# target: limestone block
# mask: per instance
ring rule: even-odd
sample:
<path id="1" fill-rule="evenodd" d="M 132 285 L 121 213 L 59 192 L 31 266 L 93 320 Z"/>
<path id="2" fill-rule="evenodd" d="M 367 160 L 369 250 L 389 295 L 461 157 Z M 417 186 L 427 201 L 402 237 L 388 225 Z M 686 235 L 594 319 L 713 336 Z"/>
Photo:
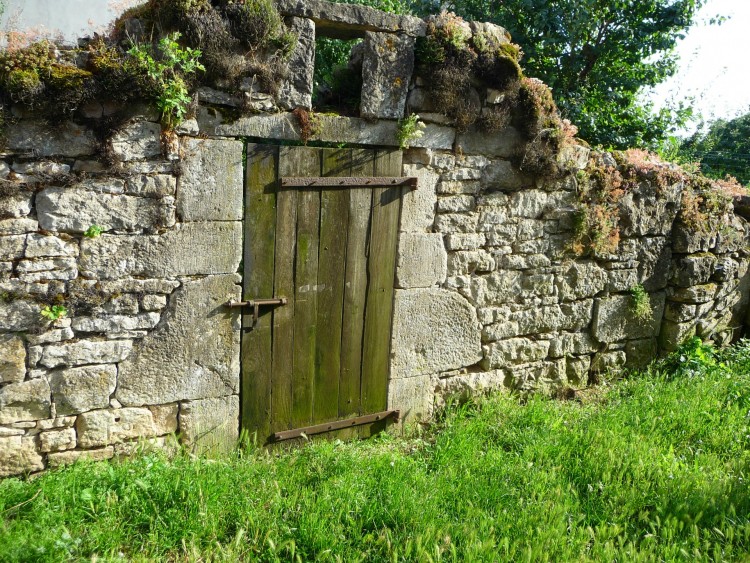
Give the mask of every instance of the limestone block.
<path id="1" fill-rule="evenodd" d="M 167 197 L 160 199 L 135 197 L 126 195 L 100 193 L 80 187 L 53 187 L 45 189 L 37 197 L 37 212 L 40 225 L 44 230 L 83 233 L 94 224 L 106 231 L 137 232 L 152 231 L 174 225 L 175 219 L 175 206 L 173 197 Z"/>
<path id="2" fill-rule="evenodd" d="M 485 326 L 482 331 L 482 343 L 492 342 L 517 336 L 521 334 L 518 321 L 505 320 L 503 321 Z"/>
<path id="3" fill-rule="evenodd" d="M 44 378 L 9 384 L 0 389 L 0 424 L 7 424 L 24 421 L 33 421 L 50 418 L 50 388 L 48 383 Z"/>
<path id="4" fill-rule="evenodd" d="M 552 358 L 558 358 L 572 354 L 579 355 L 592 353 L 598 349 L 599 345 L 589 333 L 572 333 L 564 332 L 551 339 L 550 344 L 549 356 Z"/>
<path id="5" fill-rule="evenodd" d="M 237 271 L 242 253 L 242 222 L 209 222 L 205 223 L 186 223 L 162 235 L 145 236 L 141 237 L 106 235 L 82 241 L 80 265 L 85 275 L 98 279 L 114 279 L 126 276 L 167 277 L 232 273 Z"/>
<path id="6" fill-rule="evenodd" d="M 76 257 L 79 253 L 79 244 L 75 241 L 67 241 L 55 236 L 49 236 L 33 233 L 28 235 L 25 253 L 26 258 L 53 257 Z"/>
<path id="7" fill-rule="evenodd" d="M 424 288 L 442 284 L 445 280 L 447 275 L 447 254 L 440 234 L 415 233 L 401 233 L 399 240 L 396 274 L 396 288 Z"/>
<path id="8" fill-rule="evenodd" d="M 544 191 L 535 189 L 527 189 L 513 194 L 510 199 L 509 212 L 511 216 L 535 219 L 539 219 L 545 211 L 549 197 L 548 193 Z"/>
<path id="9" fill-rule="evenodd" d="M 53 401 L 58 415 L 76 414 L 96 409 L 106 408 L 109 404 L 110 398 L 115 389 L 117 381 L 117 369 L 115 365 L 98 365 L 56 370 L 49 374 L 49 380 Z"/>
<path id="10" fill-rule="evenodd" d="M 700 253 L 675 260 L 672 265 L 670 281 L 676 285 L 682 287 L 686 287 L 703 284 L 709 281 L 717 265 L 717 259 L 715 255 L 708 253 Z"/>
<path id="11" fill-rule="evenodd" d="M 492 163 L 485 168 L 481 178 L 483 186 L 489 190 L 511 191 L 532 186 L 534 182 L 532 177 L 525 175 L 508 161 L 500 160 Z"/>
<path id="12" fill-rule="evenodd" d="M 65 428 L 71 428 L 75 425 L 76 417 L 74 416 L 63 416 L 50 419 L 37 421 L 36 428 L 40 430 L 47 430 Z"/>
<path id="13" fill-rule="evenodd" d="M 474 210 L 475 206 L 475 197 L 468 195 L 453 195 L 455 196 L 439 197 L 437 204 L 437 212 L 444 213 L 469 212 Z"/>
<path id="14" fill-rule="evenodd" d="M 509 158 L 513 156 L 522 144 L 523 140 L 519 132 L 514 127 L 506 127 L 502 131 L 489 135 L 474 128 L 465 133 L 458 134 L 456 143 L 466 155 L 474 155 L 478 154 L 490 157 Z"/>
<path id="15" fill-rule="evenodd" d="M 644 237 L 636 247 L 637 254 L 639 278 L 646 291 L 657 291 L 665 288 L 669 277 L 672 252 L 667 238 L 661 237 Z"/>
<path id="16" fill-rule="evenodd" d="M 708 283 L 685 288 L 669 288 L 668 292 L 669 298 L 672 301 L 683 303 L 701 304 L 710 302 L 716 297 L 718 286 L 714 283 Z"/>
<path id="17" fill-rule="evenodd" d="M 68 174 L 70 171 L 70 166 L 66 164 L 53 161 L 30 161 L 28 162 L 14 162 L 12 168 L 14 172 L 25 175 L 59 175 Z"/>
<path id="18" fill-rule="evenodd" d="M 466 234 L 462 233 L 453 233 L 455 234 L 450 234 L 445 237 L 445 248 L 450 251 L 463 250 L 475 250 L 483 246 L 486 242 L 486 235 L 482 233 L 470 233 Z"/>
<path id="19" fill-rule="evenodd" d="M 152 414 L 153 418 L 155 431 L 157 435 L 171 434 L 176 432 L 178 428 L 178 416 L 179 406 L 177 402 L 172 404 L 153 406 L 148 407 Z"/>
<path id="20" fill-rule="evenodd" d="M 211 398 L 182 403 L 180 407 L 179 425 L 181 441 L 199 455 L 214 455 L 227 454 L 237 447 L 239 436 L 239 398 L 236 394 L 228 397 Z"/>
<path id="21" fill-rule="evenodd" d="M 410 290 L 397 290 L 395 296 L 391 362 L 391 375 L 394 379 L 441 372 L 473 365 L 481 359 L 480 325 L 477 320 L 475 309 L 461 296 L 451 291 L 436 289 L 414 289 Z"/>
<path id="22" fill-rule="evenodd" d="M 0 235 L 7 235 L 22 234 L 36 232 L 39 227 L 36 219 L 23 217 L 21 218 L 0 219 Z M 30 196 L 28 200 L 29 213 L 31 208 L 31 199 Z M 2 198 L 0 198 L 0 207 L 2 207 Z M 1 211 L 0 216 L 2 216 Z"/>
<path id="23" fill-rule="evenodd" d="M 154 279 L 124 279 L 120 280 L 102 281 L 95 282 L 102 292 L 111 294 L 128 293 L 151 294 L 169 294 L 182 284 L 178 281 L 174 280 Z"/>
<path id="24" fill-rule="evenodd" d="M 403 173 L 404 177 L 418 177 L 419 189 L 408 191 L 402 198 L 402 206 L 400 232 L 425 232 L 431 230 L 435 221 L 435 212 L 437 200 L 436 187 L 439 176 L 427 168 L 421 165 L 403 165 Z"/>
<path id="25" fill-rule="evenodd" d="M 508 372 L 504 370 L 492 370 L 484 372 L 463 373 L 447 376 L 432 376 L 432 383 L 434 398 L 434 405 L 436 409 L 444 407 L 450 400 L 464 401 L 472 397 L 476 397 L 499 391 L 506 391 L 509 386 Z M 399 381 L 412 382 L 417 377 Z"/>
<path id="26" fill-rule="evenodd" d="M 548 355 L 550 342 L 546 340 L 535 341 L 528 338 L 514 338 L 485 345 L 483 348 L 484 355 L 483 362 L 484 369 L 490 369 L 503 368 L 515 365 L 531 363 L 545 359 Z"/>
<path id="27" fill-rule="evenodd" d="M 694 304 L 674 302 L 672 301 L 667 301 L 665 306 L 664 315 L 665 319 L 676 322 L 684 322 L 695 319 L 699 316 L 698 309 L 698 305 Z"/>
<path id="28" fill-rule="evenodd" d="M 199 221 L 227 221 L 242 220 L 244 212 L 243 195 L 243 143 L 239 141 L 185 138 L 182 142 L 182 172 L 178 180 L 177 193 L 177 212 L 182 221 L 188 222 Z"/>
<path id="29" fill-rule="evenodd" d="M 175 196 L 177 180 L 174 176 L 163 174 L 158 174 L 154 175 L 138 175 L 129 177 L 126 182 L 125 193 L 138 196 L 159 198 L 169 196 Z"/>
<path id="30" fill-rule="evenodd" d="M 230 299 L 239 300 L 241 294 L 235 275 L 209 277 L 195 281 L 185 281 L 180 289 L 173 294 L 159 326 L 145 338 L 136 344 L 132 357 L 120 365 L 116 397 L 124 405 L 164 404 L 182 400 L 210 398 L 237 393 L 239 389 L 239 346 L 240 334 L 236 327 L 239 313 L 224 306 Z"/>
<path id="31" fill-rule="evenodd" d="M 40 451 L 46 453 L 75 449 L 76 445 L 76 431 L 72 428 L 66 428 L 61 430 L 55 430 L 43 432 L 39 435 L 40 447 Z"/>
<path id="32" fill-rule="evenodd" d="M 475 213 L 464 214 L 458 213 L 452 213 L 448 214 L 441 214 L 436 217 L 435 222 L 435 231 L 446 234 L 461 233 L 472 233 L 476 232 L 478 226 L 479 214 Z"/>
<path id="33" fill-rule="evenodd" d="M 716 233 L 712 232 L 703 233 L 684 225 L 681 221 L 677 221 L 673 230 L 671 239 L 672 245 L 672 250 L 676 253 L 686 253 L 707 252 L 716 245 Z"/>
<path id="34" fill-rule="evenodd" d="M 159 311 L 166 307 L 167 303 L 167 298 L 163 295 L 145 295 L 141 301 L 141 308 L 145 311 Z"/>
<path id="35" fill-rule="evenodd" d="M 24 218 L 30 213 L 32 208 L 33 194 L 23 190 L 19 190 L 18 192 L 0 196 L 0 219 Z"/>
<path id="36" fill-rule="evenodd" d="M 640 370 L 646 368 L 650 362 L 656 359 L 658 349 L 656 337 L 647 339 L 627 341 L 625 349 L 626 359 L 626 368 Z"/>
<path id="37" fill-rule="evenodd" d="M 451 276 L 478 273 L 486 273 L 495 270 L 496 266 L 496 262 L 489 252 L 480 249 L 472 251 L 459 251 L 450 253 L 448 260 L 448 272 Z"/>
<path id="38" fill-rule="evenodd" d="M 584 356 L 578 357 L 570 356 L 565 358 L 566 366 L 566 377 L 569 382 L 573 384 L 588 384 L 588 375 L 590 370 L 591 360 L 589 356 Z"/>
<path id="39" fill-rule="evenodd" d="M 43 459 L 37 450 L 37 442 L 35 437 L 11 436 L 6 437 L 0 437 L 0 477 L 30 473 L 44 469 Z"/>
<path id="40" fill-rule="evenodd" d="M 115 315 L 135 315 L 139 312 L 138 296 L 130 294 L 126 294 L 111 298 L 108 302 L 102 304 L 102 309 L 108 313 Z M 132 328 L 149 328 L 157 323 L 158 319 L 141 314 L 138 326 Z M 158 296 L 165 299 L 167 299 L 163 296 Z M 121 329 L 120 324 L 117 329 Z"/>
<path id="41" fill-rule="evenodd" d="M 24 151 L 33 151 L 34 156 L 67 156 L 71 157 L 92 155 L 97 152 L 98 142 L 93 132 L 86 128 L 69 121 L 51 128 L 46 121 L 23 121 L 9 126 L 7 132 L 7 148 L 13 152 Z"/>
<path id="42" fill-rule="evenodd" d="M 28 331 L 38 326 L 41 320 L 40 314 L 41 308 L 38 304 L 32 302 L 21 300 L 4 301 L 0 299 L 0 330 L 16 332 Z"/>
<path id="43" fill-rule="evenodd" d="M 155 436 L 155 428 L 152 414 L 150 410 L 143 408 L 122 408 L 122 409 L 89 411 L 78 416 L 76 424 L 79 447 L 88 448 L 110 445 L 134 438 L 147 438 Z"/>
<path id="44" fill-rule="evenodd" d="M 129 123 L 115 133 L 110 139 L 113 155 L 118 159 L 122 161 L 128 161 L 153 157 L 161 154 L 161 125 L 154 123 L 140 120 Z"/>
<path id="45" fill-rule="evenodd" d="M 48 454 L 47 459 L 49 468 L 56 468 L 64 465 L 68 465 L 80 461 L 94 462 L 110 459 L 114 456 L 114 449 L 111 445 L 107 447 L 89 450 L 73 450 Z"/>
<path id="46" fill-rule="evenodd" d="M 632 310 L 633 304 L 633 298 L 628 295 L 616 295 L 595 299 L 594 317 L 592 329 L 592 334 L 598 341 L 608 343 L 629 339 L 641 339 L 658 335 L 661 323 L 665 300 L 664 292 L 649 295 L 652 313 L 652 320 L 642 320 L 634 317 Z"/>
<path id="47" fill-rule="evenodd" d="M 598 373 L 617 372 L 626 365 L 626 353 L 620 349 L 616 351 L 606 352 L 602 352 L 595 354 L 591 363 L 591 370 Z"/>
<path id="48" fill-rule="evenodd" d="M 572 262 L 558 280 L 558 289 L 561 299 L 568 301 L 581 299 L 594 296 L 604 290 L 607 286 L 609 279 L 608 272 L 593 262 Z"/>
<path id="49" fill-rule="evenodd" d="M 479 180 L 482 176 L 482 172 L 481 170 L 469 167 L 457 167 L 444 172 L 440 177 L 440 181 L 456 181 Z"/>
<path id="50" fill-rule="evenodd" d="M 15 335 L 11 334 L 0 334 L 0 383 L 20 383 L 25 379 L 26 371 L 26 351 L 22 339 Z"/>
<path id="51" fill-rule="evenodd" d="M 642 183 L 638 190 L 630 191 L 623 196 L 618 202 L 621 233 L 625 236 L 668 235 L 679 211 L 679 203 L 682 187 L 681 183 L 659 189 L 647 183 Z"/>
<path id="52" fill-rule="evenodd" d="M 611 293 L 628 291 L 639 283 L 639 278 L 637 269 L 618 269 L 608 271 L 608 281 L 606 289 Z"/>
<path id="53" fill-rule="evenodd" d="M 297 45 L 287 61 L 288 70 L 287 77 L 280 83 L 277 104 L 283 109 L 292 110 L 298 107 L 312 109 L 313 73 L 315 60 L 315 23 L 311 20 L 306 18 L 290 17 L 286 21 L 288 27 L 291 32 L 297 35 Z"/>
<path id="54" fill-rule="evenodd" d="M 144 313 L 134 316 L 116 315 L 97 317 L 79 317 L 72 319 L 72 327 L 75 331 L 84 332 L 119 332 L 150 329 L 156 326 L 160 319 L 159 313 L 150 312 L 152 313 Z"/>
<path id="55" fill-rule="evenodd" d="M 591 149 L 577 144 L 564 143 L 558 155 L 557 162 L 566 169 L 583 170 L 588 165 Z"/>
<path id="56" fill-rule="evenodd" d="M 414 69 L 414 38 L 404 35 L 366 32 L 362 75 L 363 81 L 361 105 L 361 115 L 366 118 L 399 119 L 404 116 L 405 106 L 409 83 Z"/>
<path id="57" fill-rule="evenodd" d="M 388 408 L 400 410 L 401 420 L 406 424 L 430 418 L 433 412 L 434 393 L 430 374 L 401 379 L 391 379 L 388 386 Z"/>
<path id="58" fill-rule="evenodd" d="M 469 180 L 465 181 L 457 180 L 441 180 L 437 186 L 437 193 L 443 195 L 455 195 L 460 194 L 477 195 L 481 190 L 481 182 L 474 180 Z"/>
<path id="59" fill-rule="evenodd" d="M 130 354 L 132 347 L 132 340 L 97 341 L 84 340 L 75 342 L 44 346 L 39 364 L 50 369 L 61 366 L 77 366 L 91 364 L 98 364 L 115 363 L 125 360 Z"/>

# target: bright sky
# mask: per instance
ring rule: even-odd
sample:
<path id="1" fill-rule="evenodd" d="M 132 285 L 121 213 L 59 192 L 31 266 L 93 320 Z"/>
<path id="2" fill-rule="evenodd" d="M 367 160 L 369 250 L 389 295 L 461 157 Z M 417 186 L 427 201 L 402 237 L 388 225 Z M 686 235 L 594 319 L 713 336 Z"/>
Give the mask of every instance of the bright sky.
<path id="1" fill-rule="evenodd" d="M 681 58 L 680 69 L 677 75 L 647 94 L 659 107 L 669 100 L 677 101 L 694 98 L 694 106 L 705 119 L 720 118 L 731 118 L 750 111 L 750 59 L 747 48 L 750 28 L 750 0 L 708 0 L 686 38 L 679 43 L 677 48 Z M 3 25 L 15 13 L 19 28 L 42 25 L 49 29 L 61 29 L 69 41 L 88 32 L 90 22 L 102 26 L 114 18 L 120 7 L 140 3 L 136 0 L 7 0 L 8 7 L 3 17 Z M 731 18 L 721 25 L 710 25 L 708 20 L 717 14 Z"/>

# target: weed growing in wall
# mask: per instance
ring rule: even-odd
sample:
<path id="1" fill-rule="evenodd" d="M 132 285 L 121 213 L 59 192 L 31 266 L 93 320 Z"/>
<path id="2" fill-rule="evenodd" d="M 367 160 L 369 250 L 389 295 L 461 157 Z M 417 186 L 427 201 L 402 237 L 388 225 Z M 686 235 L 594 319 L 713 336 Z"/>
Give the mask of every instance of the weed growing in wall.
<path id="1" fill-rule="evenodd" d="M 632 300 L 631 307 L 631 311 L 634 317 L 639 320 L 645 322 L 649 321 L 653 319 L 653 315 L 651 307 L 649 295 L 641 284 L 639 284 L 632 287 L 629 292 Z"/>
<path id="2" fill-rule="evenodd" d="M 397 138 L 399 146 L 402 150 L 410 148 L 411 143 L 417 140 L 423 136 L 426 125 L 419 120 L 419 115 L 415 114 L 412 114 L 398 122 Z"/>
<path id="3" fill-rule="evenodd" d="M 51 306 L 46 306 L 40 311 L 40 315 L 45 318 L 51 321 L 55 321 L 66 316 L 69 313 L 66 307 L 62 305 L 53 305 Z"/>

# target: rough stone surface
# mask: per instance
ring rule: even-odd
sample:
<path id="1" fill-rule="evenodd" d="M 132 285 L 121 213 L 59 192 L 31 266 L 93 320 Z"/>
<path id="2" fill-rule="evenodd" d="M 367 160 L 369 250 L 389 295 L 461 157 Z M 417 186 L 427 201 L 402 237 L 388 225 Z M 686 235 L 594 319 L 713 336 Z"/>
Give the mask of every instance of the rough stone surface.
<path id="1" fill-rule="evenodd" d="M 243 171 L 242 162 L 243 144 L 237 141 L 186 139 L 182 146 L 183 155 L 182 170 L 178 183 L 177 194 L 177 213 L 182 221 L 228 221 L 241 220 L 243 216 Z"/>
<path id="2" fill-rule="evenodd" d="M 239 314 L 223 306 L 227 301 L 240 299 L 240 290 L 234 275 L 209 277 L 198 281 L 187 281 L 171 298 L 164 320 L 151 334 L 136 345 L 133 358 L 120 364 L 117 398 L 123 405 L 133 406 L 168 403 L 180 400 L 208 398 L 237 393 L 239 389 L 239 332 L 234 328 Z"/>
<path id="3" fill-rule="evenodd" d="M 12 151 L 33 151 L 34 156 L 67 156 L 72 157 L 92 155 L 96 153 L 98 146 L 97 139 L 91 130 L 71 122 L 65 122 L 55 127 L 51 127 L 43 121 L 25 121 L 9 126 L 7 133 L 7 148 Z"/>
<path id="4" fill-rule="evenodd" d="M 123 161 L 128 161 L 153 157 L 161 154 L 161 127 L 159 124 L 145 121 L 135 121 L 128 124 L 117 132 L 111 139 L 112 152 L 115 157 Z"/>
<path id="5" fill-rule="evenodd" d="M 608 283 L 609 279 L 608 273 L 602 268 L 595 263 L 577 262 L 571 264 L 564 274 L 559 285 L 559 289 L 560 295 L 563 300 L 574 300 L 588 297 L 592 297 L 604 290 Z"/>
<path id="6" fill-rule="evenodd" d="M 315 53 L 315 24 L 311 19 L 292 17 L 287 19 L 287 24 L 291 32 L 295 33 L 298 37 L 296 46 L 288 61 L 288 76 L 281 82 L 277 99 L 278 104 L 282 109 L 292 110 L 298 107 L 312 109 L 313 76 Z"/>
<path id="7" fill-rule="evenodd" d="M 236 394 L 231 396 L 184 402 L 180 407 L 180 435 L 182 442 L 196 453 L 204 455 L 216 455 L 229 453 L 237 446 L 239 435 L 239 398 Z"/>
<path id="8" fill-rule="evenodd" d="M 36 327 L 41 323 L 41 319 L 40 315 L 41 307 L 35 303 L 24 300 L 14 300 L 7 302 L 0 300 L 0 330 L 17 332 L 30 330 Z"/>
<path id="9" fill-rule="evenodd" d="M 37 443 L 35 437 L 12 436 L 6 437 L 0 436 L 0 477 L 15 475 L 23 473 L 30 473 L 44 469 L 43 459 L 37 450 Z"/>
<path id="10" fill-rule="evenodd" d="M 95 224 L 105 231 L 134 232 L 153 231 L 160 228 L 173 226 L 175 219 L 174 198 L 168 197 L 161 199 L 145 198 L 96 192 L 83 188 L 61 188 L 53 187 L 45 190 L 37 196 L 37 207 L 40 226 L 45 230 L 82 233 Z"/>
<path id="11" fill-rule="evenodd" d="M 19 218 L 26 217 L 30 213 L 32 208 L 33 194 L 19 189 L 18 193 L 3 195 L 0 196 L 0 219 Z"/>
<path id="12" fill-rule="evenodd" d="M 426 288 L 441 284 L 445 281 L 447 274 L 447 256 L 441 234 L 402 233 L 399 240 L 399 250 L 397 259 L 396 280 L 396 286 L 400 288 Z"/>
<path id="13" fill-rule="evenodd" d="M 433 414 L 433 398 L 431 375 L 421 375 L 402 379 L 393 379 L 389 382 L 388 395 L 388 408 L 400 410 L 401 419 L 406 423 L 427 419 Z"/>
<path id="14" fill-rule="evenodd" d="M 207 223 L 187 223 L 162 235 L 140 237 L 105 235 L 83 241 L 81 251 L 81 268 L 86 274 L 98 279 L 114 279 L 126 276 L 169 277 L 231 273 L 238 270 L 242 249 L 242 224 L 238 222 L 211 222 Z"/>
<path id="15" fill-rule="evenodd" d="M 38 222 L 36 219 L 23 217 L 23 218 L 0 219 L 0 235 L 9 235 L 29 233 L 34 232 L 38 230 Z M 28 202 L 30 211 L 31 197 L 27 197 L 23 202 Z M 3 199 L 0 197 L 0 209 L 2 209 L 2 203 Z M 12 205 L 13 209 L 17 209 L 17 207 Z M 2 211 L 0 211 L 0 216 L 2 216 Z"/>
<path id="16" fill-rule="evenodd" d="M 453 292 L 437 289 L 396 290 L 394 310 L 394 321 L 392 343 L 391 375 L 393 379 L 435 373 L 473 365 L 482 358 L 479 325 L 474 308 L 462 297 Z"/>
<path id="17" fill-rule="evenodd" d="M 79 415 L 76 425 L 79 445 L 84 448 L 98 447 L 121 442 L 133 438 L 147 438 L 155 435 L 153 417 L 150 410 L 143 408 L 124 408 L 120 409 L 92 411 Z"/>
<path id="18" fill-rule="evenodd" d="M 514 127 L 508 127 L 492 135 L 488 135 L 483 132 L 473 130 L 457 136 L 456 143 L 462 150 L 466 154 L 478 154 L 491 157 L 509 158 L 515 155 L 523 141 L 519 132 Z"/>
<path id="19" fill-rule="evenodd" d="M 627 339 L 640 339 L 658 335 L 665 302 L 664 292 L 649 295 L 652 312 L 652 319 L 648 320 L 637 319 L 632 313 L 633 299 L 630 295 L 617 295 L 596 299 L 592 335 L 601 342 L 614 342 Z"/>
<path id="20" fill-rule="evenodd" d="M 74 449 L 76 446 L 76 431 L 72 428 L 64 428 L 66 429 L 43 432 L 39 435 L 40 445 L 40 451 L 47 453 Z"/>
<path id="21" fill-rule="evenodd" d="M 0 334 L 0 384 L 5 383 L 19 383 L 24 380 L 26 373 L 26 351 L 22 340 L 17 336 L 10 334 Z"/>
<path id="22" fill-rule="evenodd" d="M 0 424 L 6 424 L 24 421 L 34 421 L 49 418 L 50 414 L 50 387 L 47 381 L 43 379 L 38 379 L 9 384 L 0 388 Z"/>
<path id="23" fill-rule="evenodd" d="M 53 368 L 61 366 L 77 366 L 91 364 L 115 363 L 126 359 L 132 350 L 132 341 L 128 340 L 100 341 L 81 340 L 77 342 L 52 345 L 44 347 L 39 363 L 48 368 Z"/>
<path id="24" fill-rule="evenodd" d="M 404 115 L 408 87 L 414 68 L 414 37 L 366 32 L 364 43 L 365 47 L 362 76 L 363 80 L 361 110 L 362 117 L 368 118 L 401 119 Z"/>
<path id="25" fill-rule="evenodd" d="M 175 433 L 178 428 L 178 419 L 179 405 L 175 402 L 174 404 L 151 406 L 148 407 L 152 414 L 154 423 L 154 428 L 157 435 L 161 435 Z"/>
<path id="26" fill-rule="evenodd" d="M 91 462 L 111 459 L 114 455 L 114 448 L 111 446 L 86 451 L 76 450 L 53 453 L 49 453 L 47 457 L 49 468 L 56 468 L 64 465 L 68 465 L 80 461 L 87 461 Z"/>
<path id="27" fill-rule="evenodd" d="M 400 228 L 401 232 L 425 232 L 431 230 L 435 220 L 436 207 L 437 201 L 436 188 L 439 176 L 423 166 L 409 164 L 403 166 L 403 176 L 408 177 L 418 177 L 418 189 L 407 192 L 402 198 L 402 207 Z"/>
<path id="28" fill-rule="evenodd" d="M 111 396 L 115 389 L 117 381 L 117 369 L 115 365 L 107 365 L 89 366 L 59 370 L 50 373 L 49 380 L 57 415 L 63 415 L 74 414 L 107 407 Z"/>

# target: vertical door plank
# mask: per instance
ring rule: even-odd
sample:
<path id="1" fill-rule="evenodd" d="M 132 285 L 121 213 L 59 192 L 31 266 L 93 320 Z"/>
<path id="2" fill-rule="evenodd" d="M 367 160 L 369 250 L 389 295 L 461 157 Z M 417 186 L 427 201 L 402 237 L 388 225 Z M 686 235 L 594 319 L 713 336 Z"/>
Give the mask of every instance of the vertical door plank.
<path id="1" fill-rule="evenodd" d="M 273 308 L 273 359 L 271 405 L 271 432 L 291 429 L 293 380 L 293 355 L 289 352 L 294 349 L 294 278 L 298 192 L 294 190 L 279 190 L 277 195 L 275 256 L 274 297 L 285 297 L 289 300 L 287 305 Z M 281 147 L 279 154 L 279 176 L 297 176 L 297 155 L 304 159 L 304 152 L 298 152 L 294 147 Z"/>
<path id="2" fill-rule="evenodd" d="M 398 228 L 400 213 L 401 188 L 377 188 L 373 191 L 372 220 L 368 268 L 369 284 L 368 288 L 365 315 L 362 375 L 362 407 L 364 412 L 376 412 L 386 409 L 389 371 L 391 330 Z M 401 152 L 396 150 L 378 150 L 375 159 L 375 176 L 401 176 Z M 362 436 L 367 436 L 374 429 L 364 428 Z"/>
<path id="3" fill-rule="evenodd" d="M 341 353 L 341 370 L 339 388 L 339 417 L 353 416 L 360 413 L 362 346 L 365 305 L 367 290 L 367 256 L 372 198 L 372 189 L 368 188 L 350 189 L 349 216 L 347 243 Z M 374 150 L 355 149 L 352 153 L 351 176 L 374 176 Z"/>
<path id="4" fill-rule="evenodd" d="M 341 346 L 344 282 L 347 244 L 347 235 L 349 208 L 349 190 L 331 189 L 322 189 L 321 195 L 320 234 L 318 282 L 319 286 L 317 320 L 319 328 L 316 345 L 316 372 L 314 390 L 314 419 L 316 423 L 333 420 L 338 417 L 338 402 L 341 359 Z M 351 149 L 323 149 L 322 176 L 351 176 Z"/>
<path id="5" fill-rule="evenodd" d="M 274 262 L 276 214 L 275 205 L 275 190 L 278 156 L 278 147 L 259 145 L 248 145 L 247 150 L 245 213 L 244 288 L 244 300 L 272 295 L 274 287 Z M 271 315 L 263 315 L 253 330 L 252 325 L 252 315 L 245 311 L 243 315 L 242 359 L 242 427 L 250 433 L 257 432 L 257 441 L 262 444 L 270 433 L 272 352 Z"/>
<path id="6" fill-rule="evenodd" d="M 317 294 L 320 200 L 320 192 L 316 190 L 299 190 L 297 198 L 297 221 L 294 295 L 295 304 L 293 362 L 292 385 L 292 408 L 291 425 L 295 428 L 311 424 L 313 420 L 313 389 L 315 374 L 315 353 L 317 329 Z M 317 176 L 321 175 L 320 148 L 296 147 L 295 152 L 295 176 Z"/>

